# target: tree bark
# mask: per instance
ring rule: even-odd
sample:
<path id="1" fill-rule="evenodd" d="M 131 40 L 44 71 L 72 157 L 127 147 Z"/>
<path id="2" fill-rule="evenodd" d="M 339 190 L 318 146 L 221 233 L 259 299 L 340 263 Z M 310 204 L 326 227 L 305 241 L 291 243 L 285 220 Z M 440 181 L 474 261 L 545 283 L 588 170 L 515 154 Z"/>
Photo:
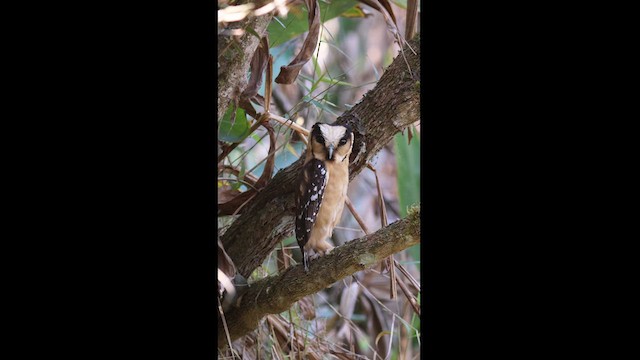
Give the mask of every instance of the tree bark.
<path id="1" fill-rule="evenodd" d="M 261 38 L 265 33 L 268 25 L 271 21 L 273 17 L 273 12 L 257 17 L 251 15 L 243 20 L 229 24 L 224 30 L 239 29 L 244 30 L 244 34 L 240 36 L 218 35 L 218 100 L 217 115 L 218 121 L 222 118 L 228 107 L 232 99 L 238 99 L 240 94 L 243 92 L 247 84 L 247 74 L 251 61 L 259 43 L 261 40 L 249 31 L 255 31 Z"/>
<path id="2" fill-rule="evenodd" d="M 302 264 L 290 267 L 280 274 L 262 279 L 252 284 L 242 297 L 239 305 L 224 313 L 225 318 L 231 342 L 256 328 L 260 320 L 268 314 L 278 314 L 288 309 L 297 301 L 305 296 L 315 293 L 350 275 L 375 265 L 389 256 L 403 250 L 420 242 L 420 206 L 415 206 L 410 209 L 409 214 L 406 218 L 395 222 L 369 235 L 337 247 L 329 254 L 310 262 L 309 272 L 305 273 Z M 226 342 L 226 335 L 224 325 L 219 319 L 218 324 L 218 347 L 223 348 Z"/>
<path id="3" fill-rule="evenodd" d="M 419 87 L 420 71 L 420 37 L 416 36 L 409 42 L 416 55 L 406 45 L 403 50 L 404 54 L 400 53 L 386 70 L 374 89 L 368 92 L 360 102 L 337 119 L 336 124 L 350 124 L 355 134 L 354 148 L 350 161 L 350 179 L 354 178 L 366 166 L 367 162 L 399 132 L 420 119 L 420 91 Z M 297 186 L 296 182 L 301 166 L 301 158 L 288 167 L 279 171 L 269 183 L 244 207 L 242 212 L 222 237 L 223 245 L 242 276 L 248 278 L 282 239 L 292 234 L 294 226 L 294 192 Z"/>

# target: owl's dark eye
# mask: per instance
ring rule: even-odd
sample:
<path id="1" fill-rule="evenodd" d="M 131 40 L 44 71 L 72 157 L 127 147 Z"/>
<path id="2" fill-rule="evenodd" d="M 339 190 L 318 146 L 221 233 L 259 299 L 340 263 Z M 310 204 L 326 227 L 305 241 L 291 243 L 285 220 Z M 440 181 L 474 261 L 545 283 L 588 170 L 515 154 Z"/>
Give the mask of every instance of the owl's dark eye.
<path id="1" fill-rule="evenodd" d="M 322 136 L 318 135 L 315 138 L 318 143 L 323 144 L 324 142 L 324 140 Z"/>
<path id="2" fill-rule="evenodd" d="M 339 142 L 339 144 L 340 146 L 346 144 L 347 140 L 345 139 L 341 139 Z"/>

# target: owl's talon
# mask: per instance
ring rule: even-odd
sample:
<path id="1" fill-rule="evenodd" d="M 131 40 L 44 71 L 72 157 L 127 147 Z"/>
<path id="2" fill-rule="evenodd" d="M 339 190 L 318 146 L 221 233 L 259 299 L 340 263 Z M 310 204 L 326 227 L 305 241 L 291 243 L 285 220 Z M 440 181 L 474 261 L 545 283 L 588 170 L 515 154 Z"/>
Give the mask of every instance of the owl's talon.
<path id="1" fill-rule="evenodd" d="M 309 271 L 308 262 L 309 262 L 308 255 L 306 252 L 303 252 L 303 259 L 304 271 L 307 272 Z"/>

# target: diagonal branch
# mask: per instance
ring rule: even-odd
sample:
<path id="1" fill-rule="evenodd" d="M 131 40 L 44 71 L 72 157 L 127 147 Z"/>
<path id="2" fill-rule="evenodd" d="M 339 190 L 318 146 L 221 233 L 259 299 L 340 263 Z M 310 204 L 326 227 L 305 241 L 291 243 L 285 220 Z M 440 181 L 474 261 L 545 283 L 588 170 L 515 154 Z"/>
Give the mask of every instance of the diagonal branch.
<path id="1" fill-rule="evenodd" d="M 232 341 L 255 329 L 262 318 L 269 314 L 277 314 L 287 310 L 297 301 L 305 296 L 315 293 L 350 275 L 373 266 L 389 256 L 403 250 L 420 242 L 420 206 L 415 206 L 410 209 L 407 217 L 360 239 L 354 240 L 335 248 L 329 255 L 310 262 L 309 273 L 305 273 L 301 265 L 290 267 L 281 274 L 268 277 L 253 283 L 242 297 L 238 306 L 232 308 L 224 314 L 228 328 L 229 335 Z M 224 347 L 226 334 L 223 323 L 218 321 L 218 346 Z"/>
<path id="2" fill-rule="evenodd" d="M 351 125 L 355 133 L 354 146 L 350 161 L 350 179 L 354 178 L 373 157 L 399 132 L 420 119 L 420 91 L 419 87 L 420 65 L 420 39 L 419 35 L 408 43 L 416 50 L 416 55 L 405 47 L 405 59 L 399 54 L 372 90 L 367 93 L 359 103 L 338 118 L 337 123 Z M 293 233 L 294 203 L 294 193 L 301 164 L 300 160 L 278 172 L 264 188 L 243 208 L 242 213 L 222 236 L 223 245 L 241 275 L 248 278 L 254 269 L 258 267 L 281 240 Z"/>

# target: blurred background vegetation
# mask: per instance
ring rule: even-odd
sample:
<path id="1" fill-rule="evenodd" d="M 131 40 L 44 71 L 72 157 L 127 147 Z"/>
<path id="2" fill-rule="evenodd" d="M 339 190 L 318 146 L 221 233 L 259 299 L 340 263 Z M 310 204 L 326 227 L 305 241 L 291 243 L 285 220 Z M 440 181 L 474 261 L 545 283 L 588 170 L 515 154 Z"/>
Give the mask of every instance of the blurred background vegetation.
<path id="1" fill-rule="evenodd" d="M 326 358 L 351 359 L 414 359 L 420 356 L 420 317 L 401 290 L 393 300 L 390 295 L 390 273 L 378 267 L 355 274 L 312 296 L 306 297 L 282 314 L 267 316 L 255 331 L 235 341 L 232 347 L 219 352 L 219 358 L 268 359 Z M 417 1 L 393 0 L 389 2 L 344 0 L 319 0 L 321 27 L 319 43 L 310 61 L 306 63 L 293 84 L 287 85 L 273 83 L 269 86 L 272 93 L 271 111 L 307 129 L 317 122 L 332 123 L 346 110 L 361 100 L 364 94 L 375 86 L 384 70 L 399 53 L 398 34 L 404 37 L 409 4 L 419 9 Z M 371 162 L 376 172 L 364 169 L 349 185 L 348 195 L 356 211 L 372 233 L 383 226 L 380 195 L 386 211 L 386 223 L 391 223 L 406 216 L 409 206 L 420 202 L 420 123 L 416 124 L 402 134 L 398 134 Z M 268 133 L 262 126 L 251 130 L 256 120 L 240 107 L 229 106 L 223 118 L 218 120 L 218 139 L 221 145 L 238 144 L 218 165 L 218 186 L 219 202 L 225 202 L 248 190 L 263 173 L 270 146 Z M 298 54 L 309 29 L 307 5 L 301 1 L 289 2 L 284 9 L 284 1 L 275 4 L 282 10 L 268 25 L 269 54 L 273 56 L 273 77 Z M 285 125 L 272 121 L 276 140 L 274 174 L 298 159 L 306 149 L 298 134 Z M 283 241 L 251 276 L 248 282 L 277 273 L 286 265 L 300 264 L 301 256 L 295 237 L 291 236 Z M 413 296 L 420 300 L 419 288 L 412 284 L 420 281 L 420 253 L 418 245 L 394 255 L 395 260 L 405 267 L 413 281 L 405 281 Z M 332 238 L 335 246 L 363 236 L 364 232 L 346 206 L 341 221 Z M 236 216 L 227 215 L 218 217 L 218 233 L 223 233 Z M 224 9 L 238 4 L 218 0 L 218 9 Z M 266 80 L 265 75 L 257 93 L 265 97 Z M 388 3 L 396 22 L 391 18 L 383 3 Z M 256 112 L 262 113 L 265 108 L 255 103 Z M 219 35 L 226 24 L 218 22 Z M 376 182 L 380 183 L 381 195 Z"/>

